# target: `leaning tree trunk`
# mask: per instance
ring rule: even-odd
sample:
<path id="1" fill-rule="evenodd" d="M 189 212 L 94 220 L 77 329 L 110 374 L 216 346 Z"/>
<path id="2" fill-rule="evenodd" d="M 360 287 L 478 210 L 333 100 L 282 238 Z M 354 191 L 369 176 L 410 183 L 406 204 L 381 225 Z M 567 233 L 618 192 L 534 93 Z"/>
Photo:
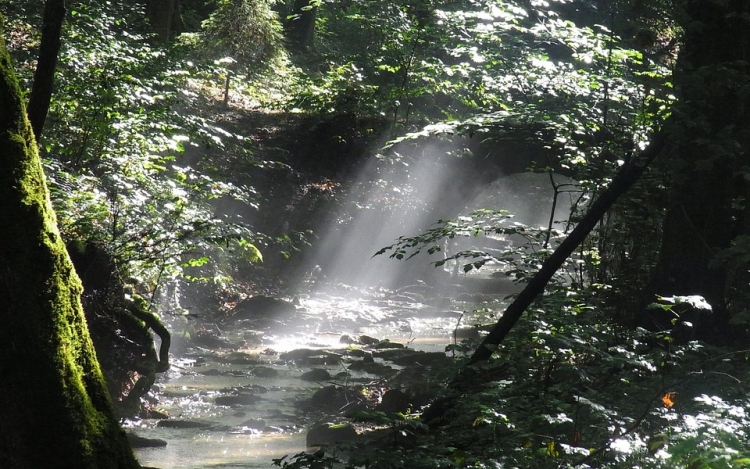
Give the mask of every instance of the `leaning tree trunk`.
<path id="1" fill-rule="evenodd" d="M 81 286 L 57 229 L 36 144 L 4 42 L 0 36 L 0 189 L 0 369 L 0 467 L 9 469 L 54 468 L 126 469 L 139 467 L 115 417 L 88 332 L 80 302 Z"/>
<path id="2" fill-rule="evenodd" d="M 623 166 L 608 188 L 593 202 L 587 212 L 574 229 L 555 251 L 546 259 L 541 268 L 507 308 L 499 320 L 472 355 L 469 363 L 472 364 L 489 359 L 498 346 L 538 295 L 542 293 L 552 277 L 565 261 L 585 239 L 610 208 L 614 202 L 636 182 L 656 156 L 660 154 L 665 145 L 665 135 L 660 132 L 653 139 L 650 145 L 643 151 Z"/>
<path id="3" fill-rule="evenodd" d="M 745 229 L 742 219 L 749 203 L 747 191 L 750 139 L 750 66 L 750 3 L 745 0 L 718 2 L 686 0 L 683 18 L 685 37 L 674 79 L 679 99 L 675 109 L 676 123 L 671 131 L 675 136 L 674 158 L 669 161 L 675 183 L 670 189 L 671 201 L 664 223 L 662 247 L 650 293 L 665 295 L 703 295 L 712 306 L 719 326 L 727 324 L 726 304 L 728 273 L 725 265 L 718 261 L 716 254 L 729 247 L 734 237 Z"/>

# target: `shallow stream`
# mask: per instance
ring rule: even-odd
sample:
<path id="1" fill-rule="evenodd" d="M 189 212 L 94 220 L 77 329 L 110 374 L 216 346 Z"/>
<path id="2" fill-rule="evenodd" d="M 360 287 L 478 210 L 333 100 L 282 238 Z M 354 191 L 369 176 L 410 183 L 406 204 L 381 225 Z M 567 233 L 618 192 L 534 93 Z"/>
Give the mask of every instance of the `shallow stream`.
<path id="1" fill-rule="evenodd" d="M 453 339 L 458 324 L 471 333 L 471 326 L 481 320 L 481 311 L 502 309 L 504 297 L 509 293 L 507 285 L 492 293 L 466 293 L 462 302 L 453 302 L 439 292 L 415 286 L 414 291 L 360 291 L 348 288 L 300 297 L 300 305 L 292 321 L 277 323 L 277 329 L 250 330 L 241 323 L 235 326 L 202 324 L 203 329 L 214 327 L 221 331 L 219 346 L 201 346 L 175 331 L 171 370 L 159 377 L 152 393 L 157 408 L 170 414 L 169 420 L 146 419 L 127 422 L 128 431 L 142 437 L 167 441 L 166 447 L 136 449 L 136 455 L 142 465 L 166 469 L 243 468 L 271 468 L 273 459 L 306 451 L 306 432 L 311 420 L 296 403 L 327 384 L 370 383 L 384 380 L 383 376 L 348 370 L 348 358 L 328 360 L 324 352 L 346 349 L 345 336 L 357 337 L 364 335 L 403 344 L 415 350 L 441 353 Z M 332 378 L 320 382 L 301 379 L 303 373 L 319 368 L 327 370 Z M 284 353 L 301 349 L 321 350 L 321 355 L 297 361 Z M 163 425 L 185 425 L 192 428 L 171 428 Z"/>

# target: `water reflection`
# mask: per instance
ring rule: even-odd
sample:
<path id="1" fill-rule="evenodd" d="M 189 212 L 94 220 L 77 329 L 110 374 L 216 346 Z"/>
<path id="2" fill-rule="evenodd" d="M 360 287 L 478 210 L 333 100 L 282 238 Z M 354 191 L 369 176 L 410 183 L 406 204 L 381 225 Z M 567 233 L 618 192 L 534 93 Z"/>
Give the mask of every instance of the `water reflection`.
<path id="1" fill-rule="evenodd" d="M 136 450 L 136 455 L 141 465 L 156 467 L 163 469 L 192 469 L 242 467 L 247 468 L 266 468 L 273 467 L 271 461 L 286 454 L 295 454 L 305 449 L 305 433 L 249 435 L 217 434 L 208 431 L 190 435 L 189 430 L 181 430 L 183 438 L 175 438 L 173 430 L 170 435 L 162 431 L 145 432 L 149 437 L 169 439 L 169 445 L 164 448 L 148 448 Z"/>

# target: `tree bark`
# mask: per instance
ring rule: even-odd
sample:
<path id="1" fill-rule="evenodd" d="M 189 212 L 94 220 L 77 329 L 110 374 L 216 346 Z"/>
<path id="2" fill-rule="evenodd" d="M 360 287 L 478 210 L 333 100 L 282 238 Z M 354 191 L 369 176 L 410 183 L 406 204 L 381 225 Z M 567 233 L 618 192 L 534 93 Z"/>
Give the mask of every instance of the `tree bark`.
<path id="1" fill-rule="evenodd" d="M 165 43 L 171 39 L 173 32 L 172 24 L 174 20 L 176 0 L 149 0 L 147 8 L 147 15 L 156 34 L 159 41 Z"/>
<path id="2" fill-rule="evenodd" d="M 473 364 L 482 361 L 488 360 L 501 342 L 538 295 L 543 293 L 544 289 L 556 271 L 561 267 L 564 262 L 584 240 L 616 200 L 638 180 L 646 168 L 663 149 L 665 145 L 666 139 L 663 132 L 658 132 L 647 148 L 623 166 L 610 185 L 592 204 L 584 216 L 571 233 L 551 255 L 545 261 L 537 274 L 533 276 L 527 285 L 518 295 L 514 301 L 505 311 L 499 320 L 472 355 L 469 363 Z"/>
<path id="3" fill-rule="evenodd" d="M 66 12 L 64 0 L 46 0 L 44 9 L 40 49 L 27 111 L 28 115 L 36 140 L 40 140 L 45 121 L 47 116 L 53 90 L 55 70 L 57 65 L 59 51 L 61 46 L 61 31 Z"/>
<path id="4" fill-rule="evenodd" d="M 290 40 L 290 48 L 299 53 L 307 52 L 312 50 L 315 33 L 315 26 L 317 14 L 317 6 L 310 5 L 310 0 L 295 0 L 293 8 L 293 18 L 287 21 L 287 33 Z"/>
<path id="5" fill-rule="evenodd" d="M 675 157 L 669 161 L 674 183 L 670 190 L 671 199 L 664 223 L 662 246 L 650 293 L 662 295 L 701 295 L 713 306 L 715 325 L 721 327 L 727 324 L 727 290 L 728 276 L 726 265 L 717 262 L 717 254 L 730 246 L 734 237 L 748 230 L 744 220 L 748 203 L 747 181 L 748 167 L 747 151 L 750 146 L 750 99 L 746 90 L 750 87 L 750 3 L 743 0 L 716 2 L 689 0 L 684 2 L 683 26 L 685 33 L 674 81 L 679 101 L 673 113 L 676 122 L 672 129 Z"/>
<path id="6" fill-rule="evenodd" d="M 46 468 L 125 469 L 140 468 L 116 419 L 88 332 L 80 301 L 81 285 L 57 229 L 37 147 L 5 45 L 0 34 L 0 179 L 0 335 L 0 467 L 11 469 Z"/>

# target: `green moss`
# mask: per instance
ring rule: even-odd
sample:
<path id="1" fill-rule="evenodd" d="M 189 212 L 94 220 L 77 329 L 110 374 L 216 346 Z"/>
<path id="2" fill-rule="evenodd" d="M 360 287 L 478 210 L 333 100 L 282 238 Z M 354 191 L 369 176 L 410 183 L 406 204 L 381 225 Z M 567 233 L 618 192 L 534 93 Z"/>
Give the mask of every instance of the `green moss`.
<path id="1" fill-rule="evenodd" d="M 115 418 L 84 318 L 80 301 L 81 287 L 58 231 L 36 145 L 4 42 L 0 39 L 0 130 L 0 267 L 0 372 L 3 378 L 0 382 L 0 468 L 135 468 L 139 467 Z"/>

